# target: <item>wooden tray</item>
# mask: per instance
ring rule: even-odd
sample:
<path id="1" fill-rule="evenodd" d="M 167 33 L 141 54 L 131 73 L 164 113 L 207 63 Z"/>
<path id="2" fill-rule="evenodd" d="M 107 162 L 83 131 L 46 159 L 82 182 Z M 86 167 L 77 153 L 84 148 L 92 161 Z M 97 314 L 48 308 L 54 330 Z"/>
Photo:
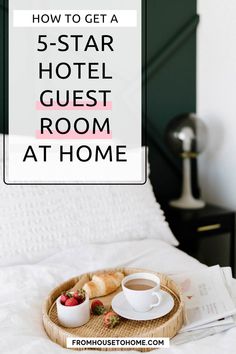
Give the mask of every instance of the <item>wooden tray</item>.
<path id="1" fill-rule="evenodd" d="M 66 339 L 69 337 L 152 337 L 167 337 L 171 338 L 175 336 L 184 323 L 184 304 L 182 295 L 178 286 L 169 278 L 166 275 L 149 271 L 148 272 L 156 274 L 161 278 L 161 287 L 172 295 L 174 302 L 174 307 L 170 313 L 158 319 L 147 321 L 135 321 L 127 320 L 122 318 L 121 323 L 116 327 L 112 329 L 105 328 L 103 324 L 103 316 L 93 316 L 92 314 L 90 321 L 82 327 L 74 328 L 67 328 L 60 326 L 58 321 L 55 301 L 63 291 L 72 290 L 77 282 L 82 287 L 87 281 L 91 280 L 92 275 L 111 271 L 121 271 L 126 275 L 138 272 L 147 272 L 147 270 L 132 268 L 113 268 L 91 273 L 87 273 L 71 279 L 65 282 L 53 290 L 50 293 L 44 302 L 43 307 L 43 322 L 45 330 L 51 340 L 65 348 L 66 348 Z M 107 296 L 101 298 L 107 309 L 111 308 L 111 304 L 112 298 L 121 290 L 120 287 L 117 291 Z M 128 350 L 126 349 L 104 348 L 99 350 Z M 151 349 L 139 349 L 138 350 L 143 352 L 152 350 Z"/>

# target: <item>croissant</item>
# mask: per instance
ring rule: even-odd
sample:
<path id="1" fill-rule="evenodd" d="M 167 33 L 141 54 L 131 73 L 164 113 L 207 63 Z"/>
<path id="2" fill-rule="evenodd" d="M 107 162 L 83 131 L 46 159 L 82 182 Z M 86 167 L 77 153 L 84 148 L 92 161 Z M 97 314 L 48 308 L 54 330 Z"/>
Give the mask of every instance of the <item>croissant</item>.
<path id="1" fill-rule="evenodd" d="M 120 286 L 121 282 L 124 277 L 123 273 L 119 272 L 113 272 L 109 273 L 105 273 L 92 276 L 92 280 L 84 284 L 83 288 L 86 292 L 91 300 L 92 297 L 93 298 L 107 295 L 113 292 Z"/>

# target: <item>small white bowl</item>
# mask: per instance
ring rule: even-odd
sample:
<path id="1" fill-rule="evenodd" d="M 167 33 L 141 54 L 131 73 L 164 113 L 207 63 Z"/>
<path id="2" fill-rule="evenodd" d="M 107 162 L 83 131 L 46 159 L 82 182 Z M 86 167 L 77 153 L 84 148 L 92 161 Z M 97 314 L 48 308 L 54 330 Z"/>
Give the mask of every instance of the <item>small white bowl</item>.
<path id="1" fill-rule="evenodd" d="M 58 319 L 61 325 L 65 327 L 72 328 L 81 326 L 85 324 L 89 321 L 90 317 L 90 307 L 89 298 L 86 294 L 86 298 L 84 302 L 75 306 L 68 306 L 62 305 L 60 301 L 60 297 L 56 300 L 57 312 Z"/>

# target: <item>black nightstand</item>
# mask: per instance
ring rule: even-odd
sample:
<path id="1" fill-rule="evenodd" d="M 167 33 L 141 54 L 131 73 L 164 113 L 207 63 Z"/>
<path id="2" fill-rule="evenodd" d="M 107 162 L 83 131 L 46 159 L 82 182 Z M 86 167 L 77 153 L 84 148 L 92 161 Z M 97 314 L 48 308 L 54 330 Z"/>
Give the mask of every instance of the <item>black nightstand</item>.
<path id="1" fill-rule="evenodd" d="M 208 265 L 220 264 L 222 266 L 231 266 L 234 274 L 235 274 L 235 213 L 236 212 L 212 205 L 208 205 L 204 208 L 196 210 L 183 210 L 164 205 L 163 208 L 172 231 L 180 243 L 179 248 L 189 254 L 196 258 L 200 261 Z"/>

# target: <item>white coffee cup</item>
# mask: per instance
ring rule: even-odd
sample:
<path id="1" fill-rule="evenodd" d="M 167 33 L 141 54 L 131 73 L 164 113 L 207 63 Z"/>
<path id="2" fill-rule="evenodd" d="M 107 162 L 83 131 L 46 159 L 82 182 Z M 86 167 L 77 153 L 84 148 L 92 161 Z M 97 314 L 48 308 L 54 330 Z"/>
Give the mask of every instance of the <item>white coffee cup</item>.
<path id="1" fill-rule="evenodd" d="M 140 312 L 146 312 L 159 305 L 161 301 L 160 284 L 160 278 L 154 274 L 150 273 L 135 273 L 125 277 L 122 282 L 122 288 L 126 299 L 135 311 Z M 136 290 L 126 287 L 127 282 L 131 280 L 148 280 L 156 284 L 152 288 L 145 290 Z"/>

